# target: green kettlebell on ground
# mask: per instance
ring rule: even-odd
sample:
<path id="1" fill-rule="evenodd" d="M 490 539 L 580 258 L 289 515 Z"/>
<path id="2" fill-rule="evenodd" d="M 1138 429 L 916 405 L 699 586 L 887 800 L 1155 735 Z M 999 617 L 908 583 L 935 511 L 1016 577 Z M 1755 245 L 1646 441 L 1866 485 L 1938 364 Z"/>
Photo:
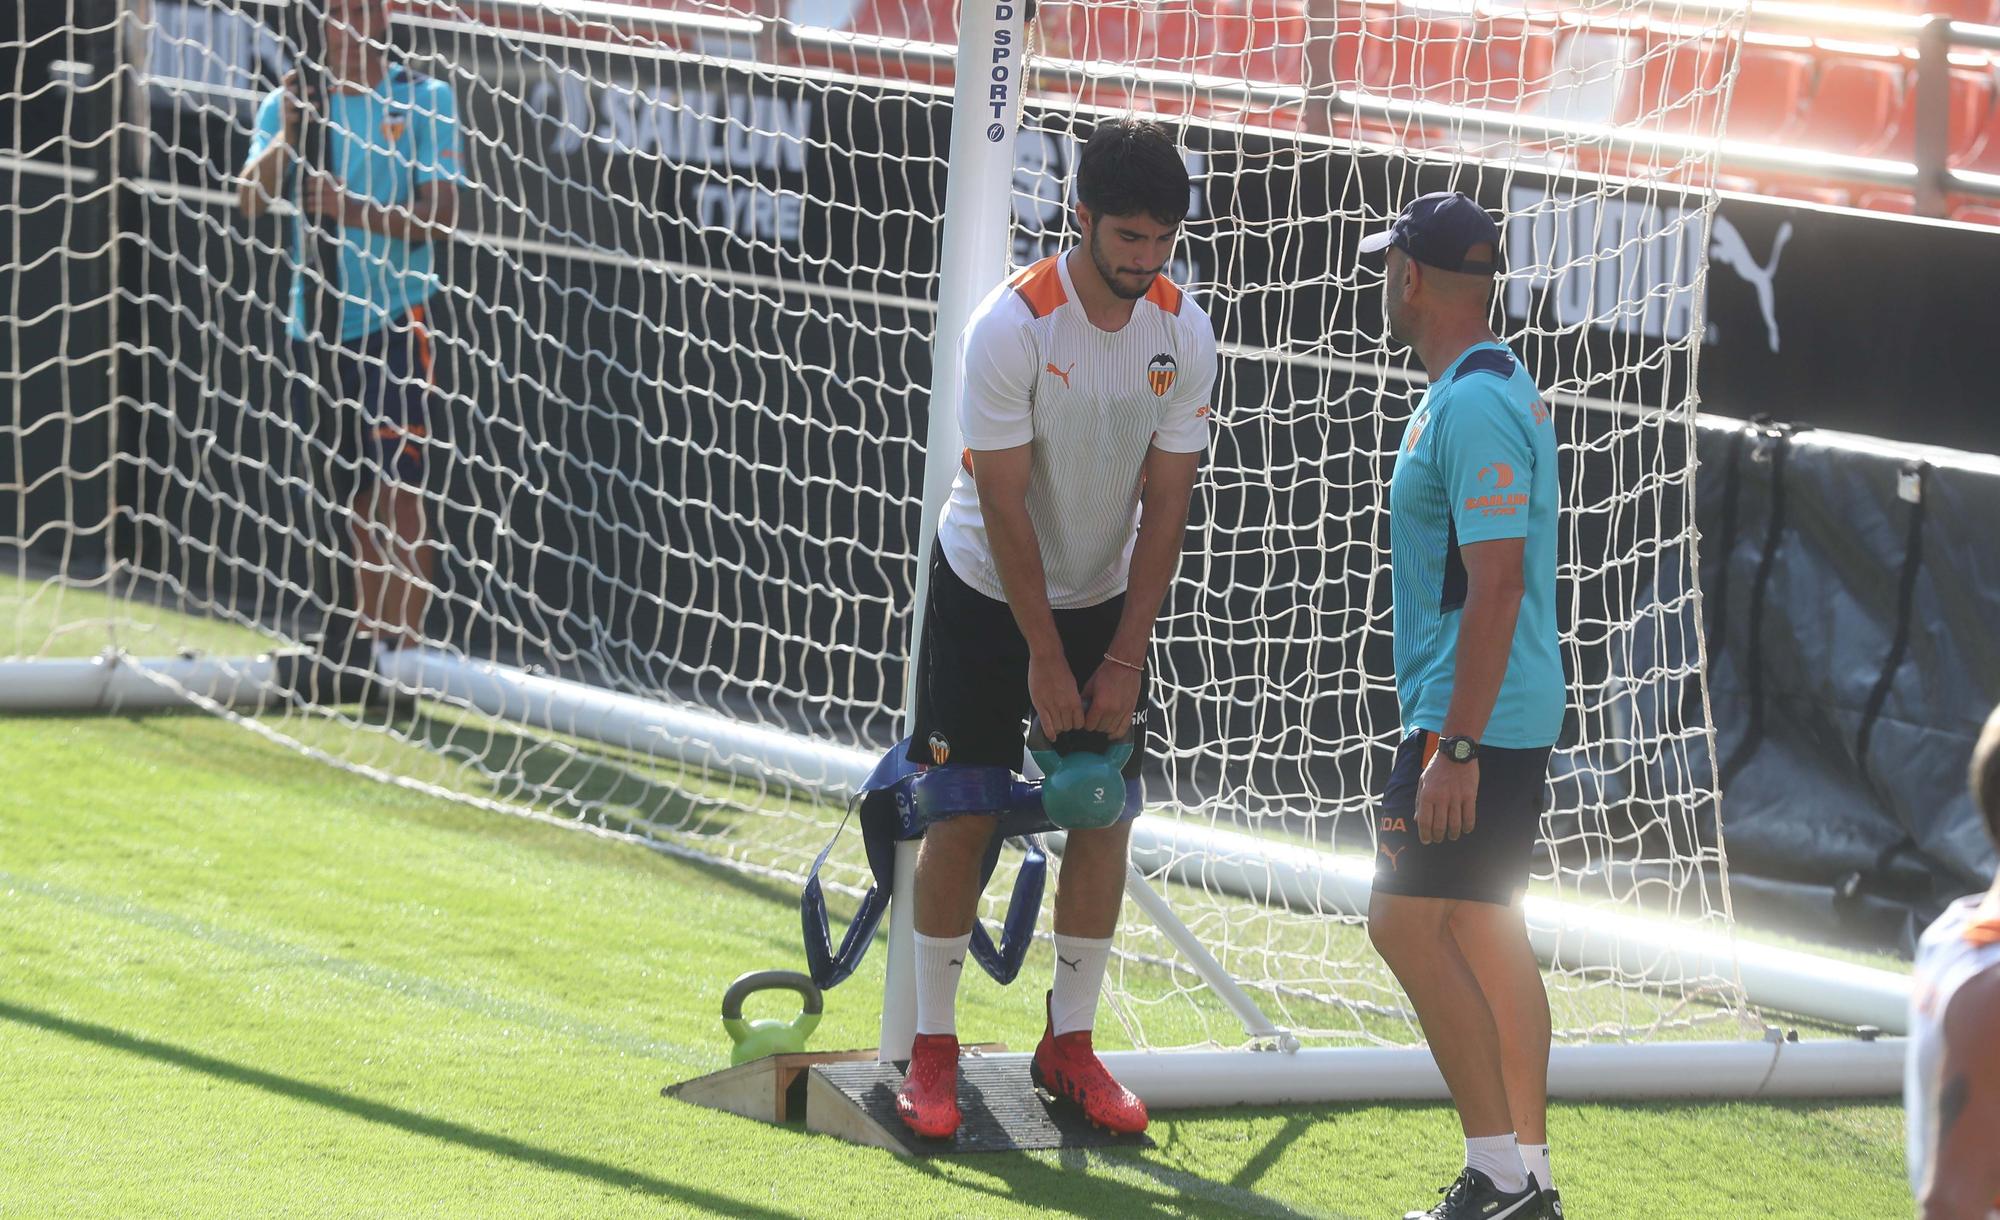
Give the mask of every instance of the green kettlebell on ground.
<path id="1" fill-rule="evenodd" d="M 723 1024 L 734 1044 L 731 1056 L 732 1067 L 770 1055 L 803 1051 L 807 1039 L 819 1023 L 823 1008 L 822 992 L 807 975 L 792 971 L 767 970 L 747 973 L 735 980 L 726 991 L 722 1001 Z M 771 1019 L 744 1021 L 742 1014 L 744 1000 L 751 994 L 774 989 L 793 990 L 801 996 L 804 1008 L 799 1016 L 789 1021 Z"/>

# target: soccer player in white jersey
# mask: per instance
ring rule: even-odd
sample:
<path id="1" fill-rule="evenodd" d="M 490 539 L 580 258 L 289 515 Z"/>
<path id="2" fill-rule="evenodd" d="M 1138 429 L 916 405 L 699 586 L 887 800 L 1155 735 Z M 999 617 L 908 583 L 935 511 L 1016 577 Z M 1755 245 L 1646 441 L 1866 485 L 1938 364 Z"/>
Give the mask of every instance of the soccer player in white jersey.
<path id="1" fill-rule="evenodd" d="M 1166 130 L 1157 123 L 1123 118 L 1099 124 L 1081 153 L 1075 184 L 1082 244 L 1026 268 L 990 294 L 973 314 L 962 341 L 963 389 L 955 408 L 967 452 L 942 518 L 931 566 L 910 758 L 926 766 L 959 770 L 954 790 L 1007 781 L 1023 759 L 1025 719 L 1031 711 L 1057 748 L 1133 738 L 1125 817 L 1114 825 L 1068 833 L 1055 903 L 1055 978 L 1032 1074 L 1038 1086 L 1110 1130 L 1136 1133 L 1148 1124 L 1144 1105 L 1111 1077 L 1092 1049 L 1091 1029 L 1122 899 L 1146 724 L 1145 676 L 1151 633 L 1177 565 L 1200 453 L 1206 445 L 1217 350 L 1209 317 L 1162 274 L 1190 205 L 1190 177 Z M 947 1138 L 957 1130 L 955 995 L 979 898 L 981 867 L 997 819 L 968 803 L 965 815 L 932 823 L 922 841 L 915 883 L 917 1034 L 897 1106 L 904 1121 L 921 1136 Z"/>
<path id="2" fill-rule="evenodd" d="M 1911 1040 L 1906 1062 L 1905 1102 L 1908 1127 L 1908 1170 L 1922 1220 L 2000 1220 L 2000 875 L 1986 892 L 1956 902 L 1926 931 L 1919 946 L 1912 992 Z M 2000 848 L 2000 708 L 1994 709 L 1975 748 L 1970 775 L 1972 795 L 1996 846 Z"/>

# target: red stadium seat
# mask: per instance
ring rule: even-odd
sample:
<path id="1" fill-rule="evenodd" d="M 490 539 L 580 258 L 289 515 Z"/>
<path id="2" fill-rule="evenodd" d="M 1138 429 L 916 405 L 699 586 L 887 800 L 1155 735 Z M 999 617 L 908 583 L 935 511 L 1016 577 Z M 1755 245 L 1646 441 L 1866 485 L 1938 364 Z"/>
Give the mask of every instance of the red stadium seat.
<path id="1" fill-rule="evenodd" d="M 1141 12 L 1136 0 L 1046 0 L 1038 6 L 1036 21 L 1045 54 L 1058 58 L 1129 62 L 1140 52 L 1142 35 Z"/>
<path id="2" fill-rule="evenodd" d="M 1745 44 L 1724 132 L 1729 139 L 1760 143 L 1782 143 L 1790 139 L 1803 125 L 1805 105 L 1813 83 L 1814 59 L 1804 51 Z"/>
<path id="3" fill-rule="evenodd" d="M 947 0 L 863 0 L 848 25 L 855 33 L 917 41 L 956 43 L 956 10 Z"/>
<path id="4" fill-rule="evenodd" d="M 1307 28 L 1311 38 L 1309 57 L 1306 62 L 1307 83 L 1315 86 L 1351 89 L 1358 87 L 1365 29 L 1370 19 L 1387 11 L 1389 6 L 1379 2 L 1371 5 L 1362 0 L 1306 0 Z"/>
<path id="5" fill-rule="evenodd" d="M 1630 73 L 1617 107 L 1617 123 L 1673 132 L 1714 130 L 1722 103 L 1721 90 L 1728 49 L 1725 44 L 1708 41 L 1687 42 L 1655 33 L 1647 37 L 1635 73 Z"/>
<path id="6" fill-rule="evenodd" d="M 1364 91 L 1398 97 L 1445 101 L 1459 88 L 1467 46 L 1474 30 L 1471 21 L 1407 12 L 1370 20 L 1363 32 L 1359 71 L 1360 86 Z"/>
<path id="7" fill-rule="evenodd" d="M 1864 192 L 1857 198 L 1855 206 L 1863 210 L 1910 215 L 1916 214 L 1916 202 L 1914 194 L 1908 191 L 1875 189 Z"/>
<path id="8" fill-rule="evenodd" d="M 1966 223 L 2000 227 L 2000 205 L 1981 203 L 1963 203 L 1951 210 L 1950 219 Z"/>
<path id="9" fill-rule="evenodd" d="M 1853 200 L 1851 191 L 1842 187 L 1793 181 L 1767 182 L 1762 193 L 1772 197 L 1831 206 L 1845 207 L 1852 206 Z"/>
<path id="10" fill-rule="evenodd" d="M 1964 155 L 1953 162 L 1957 167 L 1990 173 L 2000 173 L 2000 105 L 1987 108 L 1977 134 Z"/>
<path id="11" fill-rule="evenodd" d="M 1158 11 L 1158 22 L 1146 62 L 1152 66 L 1237 77 L 1244 75 L 1243 57 L 1250 37 L 1249 14 L 1234 0 L 1173 0 Z"/>
<path id="12" fill-rule="evenodd" d="M 1992 23 L 1995 5 L 1992 0 L 1903 0 L 1900 4 L 1884 7 L 1897 7 L 1908 13 L 1918 15 L 1943 15 L 1959 21 L 1981 24 Z"/>
<path id="13" fill-rule="evenodd" d="M 1993 78 L 1991 72 L 1964 68 L 1950 70 L 1947 98 L 1947 161 L 1954 165 L 1963 163 L 1979 144 L 1994 110 Z M 1904 102 L 1889 155 L 1902 159 L 1914 158 L 1917 122 L 1917 77 L 1912 72 L 1904 91 Z"/>
<path id="14" fill-rule="evenodd" d="M 1248 11 L 1250 24 L 1248 47 L 1247 74 L 1250 79 L 1291 84 L 1303 84 L 1305 46 L 1308 30 L 1307 7 L 1303 0 L 1250 0 Z"/>
<path id="15" fill-rule="evenodd" d="M 1484 18 L 1464 56 L 1461 101 L 1466 105 L 1513 109 L 1544 94 L 1550 88 L 1558 33 L 1553 25 L 1535 25 L 1517 18 Z"/>
<path id="16" fill-rule="evenodd" d="M 1823 66 L 1797 144 L 1806 148 L 1863 156 L 1879 155 L 1896 139 L 1896 124 L 1903 102 L 1904 70 L 1901 62 L 1852 56 L 1829 59 Z"/>

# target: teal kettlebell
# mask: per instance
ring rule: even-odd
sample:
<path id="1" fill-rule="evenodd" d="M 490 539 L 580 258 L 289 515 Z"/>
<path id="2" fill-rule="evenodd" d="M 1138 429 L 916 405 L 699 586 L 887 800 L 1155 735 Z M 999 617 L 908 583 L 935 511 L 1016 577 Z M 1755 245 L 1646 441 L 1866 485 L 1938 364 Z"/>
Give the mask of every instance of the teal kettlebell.
<path id="1" fill-rule="evenodd" d="M 735 980 L 726 991 L 722 1001 L 723 1024 L 734 1044 L 731 1055 L 732 1066 L 775 1054 L 802 1052 L 807 1039 L 819 1023 L 823 1009 L 822 992 L 807 975 L 792 971 L 767 970 L 747 973 Z M 751 994 L 772 989 L 787 989 L 797 992 L 803 1000 L 803 1010 L 799 1016 L 789 1021 L 771 1019 L 744 1021 L 742 1014 L 744 1000 Z"/>
<path id="2" fill-rule="evenodd" d="M 1036 724 L 1030 735 L 1030 754 L 1046 776 L 1040 788 L 1044 813 L 1050 821 L 1066 830 L 1094 829 L 1112 825 L 1124 814 L 1127 784 L 1121 771 L 1132 755 L 1134 743 L 1129 740 L 1112 743 L 1105 734 L 1086 731 L 1065 732 L 1052 744 Z"/>

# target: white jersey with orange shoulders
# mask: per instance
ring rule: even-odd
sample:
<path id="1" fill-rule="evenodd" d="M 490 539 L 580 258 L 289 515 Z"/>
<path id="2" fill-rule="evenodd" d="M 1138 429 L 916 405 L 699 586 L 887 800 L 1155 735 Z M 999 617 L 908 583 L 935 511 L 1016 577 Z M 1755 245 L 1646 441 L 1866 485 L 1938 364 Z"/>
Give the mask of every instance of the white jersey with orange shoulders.
<path id="1" fill-rule="evenodd" d="M 1954 994 L 1969 981 L 1989 972 L 2000 973 L 2000 918 L 1981 915 L 1982 894 L 1955 901 L 1924 934 L 1919 943 L 1912 986 L 1910 1032 L 1906 1063 L 1905 1095 L 1907 1128 L 1907 1163 L 1913 1191 L 1921 1192 L 1935 1142 L 1939 1077 L 1945 1053 L 1945 1017 Z M 2000 1200 L 1996 1200 L 1992 1216 L 2000 1218 Z"/>
<path id="2" fill-rule="evenodd" d="M 1114 333 L 1093 326 L 1076 297 L 1065 252 L 1030 265 L 991 293 L 971 316 L 961 344 L 964 377 L 956 415 L 967 452 L 942 515 L 938 540 L 957 575 L 973 588 L 997 601 L 1005 599 L 970 470 L 978 452 L 1033 445 L 1027 505 L 1040 548 L 1050 605 L 1061 610 L 1097 605 L 1125 591 L 1140 506 L 1140 481 L 1149 448 L 1184 453 L 1204 450 L 1217 362 L 1212 322 L 1190 296 L 1161 276 L 1137 303 L 1128 324 Z"/>

